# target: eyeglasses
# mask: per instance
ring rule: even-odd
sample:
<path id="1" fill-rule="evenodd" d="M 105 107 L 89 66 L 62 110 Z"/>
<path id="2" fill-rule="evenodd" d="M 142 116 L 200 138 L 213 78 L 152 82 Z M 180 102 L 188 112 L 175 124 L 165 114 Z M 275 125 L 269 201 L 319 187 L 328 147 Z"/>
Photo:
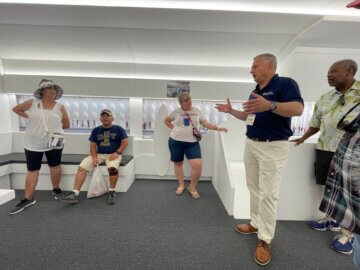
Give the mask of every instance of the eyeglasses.
<path id="1" fill-rule="evenodd" d="M 344 95 L 340 95 L 339 100 L 341 106 L 345 105 L 345 96 Z"/>

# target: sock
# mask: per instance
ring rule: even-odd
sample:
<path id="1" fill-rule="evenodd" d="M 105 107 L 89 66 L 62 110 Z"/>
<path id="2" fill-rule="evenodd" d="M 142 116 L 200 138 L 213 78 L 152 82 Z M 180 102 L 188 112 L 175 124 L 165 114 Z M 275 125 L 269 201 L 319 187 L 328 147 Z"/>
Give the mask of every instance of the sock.
<path id="1" fill-rule="evenodd" d="M 111 188 L 109 188 L 110 193 L 111 191 L 115 191 L 115 189 Z"/>
<path id="2" fill-rule="evenodd" d="M 60 194 L 61 193 L 61 189 L 57 187 L 58 188 L 53 188 L 53 192 L 56 194 Z"/>
<path id="3" fill-rule="evenodd" d="M 342 227 L 341 227 L 340 231 L 341 229 L 341 234 L 349 237 L 352 237 L 353 235 L 351 232 Z"/>
<path id="4" fill-rule="evenodd" d="M 77 190 L 73 190 L 74 193 L 78 196 L 79 195 L 79 191 Z"/>

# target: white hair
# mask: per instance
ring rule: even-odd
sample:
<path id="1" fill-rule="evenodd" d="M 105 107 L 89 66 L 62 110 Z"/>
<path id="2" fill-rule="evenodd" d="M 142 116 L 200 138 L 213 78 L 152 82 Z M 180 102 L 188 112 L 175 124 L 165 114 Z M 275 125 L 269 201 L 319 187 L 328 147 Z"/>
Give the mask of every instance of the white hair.
<path id="1" fill-rule="evenodd" d="M 277 68 L 277 61 L 276 56 L 270 53 L 263 53 L 265 54 L 260 54 L 254 57 L 254 60 L 258 58 L 262 58 L 270 62 L 275 69 Z"/>

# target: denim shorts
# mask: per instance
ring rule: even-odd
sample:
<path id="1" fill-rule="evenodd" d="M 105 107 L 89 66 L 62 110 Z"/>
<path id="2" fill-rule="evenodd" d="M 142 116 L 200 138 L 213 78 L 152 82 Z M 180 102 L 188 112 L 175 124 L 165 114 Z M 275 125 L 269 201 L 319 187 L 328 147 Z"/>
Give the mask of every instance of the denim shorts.
<path id="1" fill-rule="evenodd" d="M 31 151 L 26 149 L 25 150 L 25 151 L 27 166 L 28 171 L 36 171 L 40 170 L 43 156 L 44 152 L 45 153 L 47 160 L 48 165 L 51 167 L 59 166 L 61 163 L 62 149 L 53 149 L 48 151 L 42 152 Z"/>
<path id="2" fill-rule="evenodd" d="M 201 151 L 199 142 L 188 142 L 178 141 L 171 138 L 170 137 L 168 143 L 171 155 L 171 161 L 176 162 L 182 162 L 184 159 L 184 153 L 188 160 L 195 159 L 201 159 Z"/>

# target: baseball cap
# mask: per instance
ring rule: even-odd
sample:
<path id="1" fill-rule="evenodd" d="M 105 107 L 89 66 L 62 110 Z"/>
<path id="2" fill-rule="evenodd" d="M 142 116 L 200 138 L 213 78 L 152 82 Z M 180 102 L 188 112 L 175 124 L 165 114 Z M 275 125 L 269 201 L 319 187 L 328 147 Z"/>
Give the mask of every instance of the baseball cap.
<path id="1" fill-rule="evenodd" d="M 100 115 L 101 117 L 101 115 L 106 113 L 107 114 L 110 116 L 113 116 L 113 113 L 108 109 L 103 109 L 102 111 L 101 109 Z"/>

